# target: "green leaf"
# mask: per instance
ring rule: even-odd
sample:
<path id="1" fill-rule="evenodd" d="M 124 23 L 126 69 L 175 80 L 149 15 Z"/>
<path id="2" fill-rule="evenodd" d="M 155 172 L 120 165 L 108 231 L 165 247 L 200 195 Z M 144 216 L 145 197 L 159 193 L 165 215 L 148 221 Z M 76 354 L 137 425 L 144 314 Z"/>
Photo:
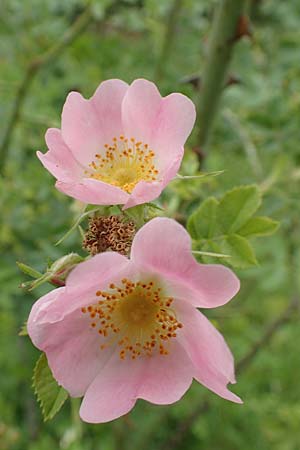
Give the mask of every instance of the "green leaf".
<path id="1" fill-rule="evenodd" d="M 195 250 L 191 252 L 196 255 L 205 256 L 216 258 L 230 258 L 230 255 L 226 255 L 221 253 L 211 252 L 205 251 Z"/>
<path id="2" fill-rule="evenodd" d="M 37 362 L 34 370 L 33 381 L 33 386 L 42 410 L 44 421 L 52 419 L 59 411 L 65 402 L 68 397 L 68 393 L 65 389 L 58 385 L 52 374 L 47 361 L 46 355 L 42 353 Z"/>
<path id="3" fill-rule="evenodd" d="M 61 244 L 66 238 L 70 236 L 73 232 L 85 218 L 94 213 L 98 211 L 99 211 L 100 207 L 95 208 L 91 209 L 90 209 L 86 211 L 85 209 L 82 213 L 76 220 L 71 227 L 55 244 L 57 246 Z"/>
<path id="4" fill-rule="evenodd" d="M 200 206 L 189 218 L 187 223 L 187 227 L 188 231 L 193 239 L 197 240 L 202 239 L 207 239 L 213 236 L 215 231 L 216 225 L 217 212 L 219 203 L 214 197 L 210 197 L 205 200 Z"/>
<path id="5" fill-rule="evenodd" d="M 255 184 L 250 186 L 242 186 L 235 188 L 224 195 L 219 204 L 217 221 L 222 231 L 226 234 L 236 233 L 251 217 L 259 207 L 261 203 L 261 195 L 259 189 Z"/>
<path id="6" fill-rule="evenodd" d="M 22 283 L 20 287 L 31 291 L 41 285 L 48 282 L 57 286 L 64 282 L 66 277 L 73 268 L 85 259 L 79 255 L 75 253 L 70 253 L 60 258 L 51 264 L 51 265 L 44 274 L 37 272 L 40 275 L 33 281 L 31 281 Z"/>
<path id="7" fill-rule="evenodd" d="M 28 336 L 27 325 L 27 320 L 22 326 L 18 334 L 20 336 Z"/>
<path id="8" fill-rule="evenodd" d="M 247 239 L 236 234 L 232 234 L 225 237 L 221 242 L 220 247 L 223 253 L 231 255 L 231 258 L 228 258 L 227 263 L 232 266 L 236 268 L 247 268 L 252 266 L 257 265 L 257 262 L 253 249 Z"/>
<path id="9" fill-rule="evenodd" d="M 220 170 L 222 171 L 215 171 L 211 172 L 203 173 L 196 175 L 183 175 L 177 174 L 176 178 L 173 180 L 195 179 L 201 179 L 205 178 L 218 176 L 224 173 L 224 170 Z"/>
<path id="10" fill-rule="evenodd" d="M 23 263 L 17 261 L 16 263 L 20 270 L 27 275 L 31 276 L 33 278 L 38 278 L 42 276 L 42 273 L 41 273 L 37 271 L 31 267 Z"/>
<path id="11" fill-rule="evenodd" d="M 253 217 L 237 232 L 242 236 L 250 237 L 259 236 L 264 236 L 272 234 L 277 230 L 279 226 L 279 222 L 275 221 L 268 217 Z"/>

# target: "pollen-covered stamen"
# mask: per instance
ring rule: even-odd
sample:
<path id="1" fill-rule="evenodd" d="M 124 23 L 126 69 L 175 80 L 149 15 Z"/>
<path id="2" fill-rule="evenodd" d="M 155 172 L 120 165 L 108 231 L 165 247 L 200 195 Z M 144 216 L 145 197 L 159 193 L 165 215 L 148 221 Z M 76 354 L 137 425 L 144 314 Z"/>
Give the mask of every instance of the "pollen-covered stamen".
<path id="1" fill-rule="evenodd" d="M 112 145 L 105 144 L 103 154 L 96 154 L 94 160 L 89 164 L 90 170 L 85 172 L 87 176 L 121 188 L 130 194 L 138 182 L 143 181 L 151 182 L 157 180 L 159 172 L 155 165 L 155 154 L 153 150 L 149 148 L 148 144 L 138 142 L 133 138 L 128 139 L 122 135 L 118 138 L 114 137 Z"/>
<path id="2" fill-rule="evenodd" d="M 82 309 L 82 312 L 91 316 L 91 327 L 96 329 L 99 334 L 107 339 L 106 343 L 101 345 L 101 349 L 116 342 L 120 348 L 119 354 L 121 359 L 123 359 L 128 356 L 134 359 L 139 356 L 151 355 L 152 353 L 157 351 L 162 355 L 168 355 L 167 343 L 170 339 L 176 337 L 176 331 L 183 326 L 177 319 L 175 311 L 172 308 L 173 298 L 164 296 L 162 288 L 154 281 L 140 282 L 133 282 L 127 279 L 122 279 L 122 288 L 111 284 L 108 291 L 97 291 L 98 302 Z"/>

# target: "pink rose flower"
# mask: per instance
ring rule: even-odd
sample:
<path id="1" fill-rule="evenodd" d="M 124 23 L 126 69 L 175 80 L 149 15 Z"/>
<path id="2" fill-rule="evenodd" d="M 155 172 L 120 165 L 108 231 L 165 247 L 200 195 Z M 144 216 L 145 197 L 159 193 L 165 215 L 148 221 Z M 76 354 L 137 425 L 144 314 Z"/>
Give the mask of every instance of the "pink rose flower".
<path id="1" fill-rule="evenodd" d="M 49 151 L 45 154 L 37 152 L 38 157 L 50 173 L 57 179 L 56 186 L 62 192 L 85 203 L 104 205 L 123 204 L 125 209 L 143 203 L 151 201 L 159 196 L 163 189 L 176 174 L 180 166 L 184 150 L 183 146 L 193 127 L 195 119 L 195 107 L 191 100 L 179 93 L 174 93 L 163 98 L 153 83 L 143 79 L 136 80 L 130 85 L 120 80 L 115 79 L 102 82 L 93 96 L 86 101 L 78 92 L 70 92 L 63 108 L 61 130 L 52 128 L 48 130 L 45 137 Z"/>
<path id="2" fill-rule="evenodd" d="M 196 307 L 213 308 L 227 303 L 239 291 L 239 281 L 231 270 L 221 265 L 203 265 L 196 262 L 191 253 L 191 240 L 184 228 L 172 219 L 156 218 L 149 222 L 139 230 L 134 239 L 130 259 L 113 252 L 99 254 L 78 265 L 67 278 L 66 286 L 53 290 L 35 303 L 31 311 L 28 322 L 28 332 L 35 346 L 46 353 L 50 367 L 56 380 L 74 397 L 84 396 L 80 410 L 81 419 L 93 423 L 108 422 L 125 414 L 133 408 L 138 398 L 157 404 L 169 404 L 179 400 L 189 387 L 193 378 L 223 398 L 239 403 L 241 399 L 227 389 L 227 383 L 235 383 L 233 357 L 222 336 Z"/>

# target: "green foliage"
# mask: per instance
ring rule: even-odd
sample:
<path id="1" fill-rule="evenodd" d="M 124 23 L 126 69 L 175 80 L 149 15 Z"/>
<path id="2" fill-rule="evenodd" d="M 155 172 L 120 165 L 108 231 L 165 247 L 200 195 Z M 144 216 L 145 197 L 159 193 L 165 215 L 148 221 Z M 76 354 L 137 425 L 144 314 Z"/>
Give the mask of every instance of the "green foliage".
<path id="1" fill-rule="evenodd" d="M 68 393 L 62 387 L 58 385 L 52 374 L 47 361 L 46 355 L 42 353 L 39 358 L 37 362 L 34 370 L 33 381 L 33 387 L 36 395 L 41 407 L 43 415 L 44 421 L 47 421 L 54 418 L 54 417 L 60 410 L 68 397 Z"/>
<path id="2" fill-rule="evenodd" d="M 248 221 L 243 227 L 239 229 L 239 235 L 249 237 L 262 236 L 267 236 L 273 234 L 278 229 L 279 223 L 276 221 L 268 217 L 251 217 Z"/>
<path id="3" fill-rule="evenodd" d="M 278 222 L 266 217 L 252 217 L 261 205 L 261 195 L 258 187 L 254 185 L 249 186 L 241 186 L 227 192 L 219 201 L 213 197 L 206 199 L 190 216 L 187 223 L 187 228 L 194 241 L 195 249 L 207 252 L 214 252 L 228 255 L 228 259 L 224 258 L 224 262 L 233 267 L 240 268 L 245 268 L 257 265 L 256 256 L 248 238 L 272 234 L 278 227 Z M 202 255 L 197 257 L 204 262 L 217 262 L 216 258 L 206 255 Z"/>
<path id="4" fill-rule="evenodd" d="M 227 235 L 238 232 L 241 227 L 249 220 L 259 207 L 261 204 L 261 196 L 257 186 L 240 186 L 242 187 L 237 187 L 225 194 L 221 199 L 218 208 L 217 219 L 217 223 L 221 231 L 222 232 Z"/>
<path id="5" fill-rule="evenodd" d="M 187 225 L 189 232 L 193 239 L 197 240 L 208 239 L 212 238 L 215 234 L 216 227 L 217 223 L 217 212 L 219 204 L 216 198 L 210 197 L 203 201 L 197 210 L 189 217 Z"/>
<path id="6" fill-rule="evenodd" d="M 27 320 L 22 326 L 18 334 L 20 336 L 28 336 L 27 324 Z"/>
<path id="7" fill-rule="evenodd" d="M 60 258 L 50 265 L 48 267 L 45 273 L 43 274 L 39 272 L 27 265 L 23 263 L 17 262 L 18 267 L 22 270 L 22 272 L 34 278 L 34 281 L 22 282 L 21 287 L 30 291 L 48 282 L 56 286 L 60 286 L 64 284 L 64 281 L 69 272 L 79 263 L 85 259 L 83 257 L 75 253 L 70 253 Z"/>
<path id="8" fill-rule="evenodd" d="M 195 450 L 202 448 L 229 450 L 299 450 L 300 393 L 299 384 L 300 363 L 299 352 L 300 330 L 297 316 L 281 328 L 269 344 L 261 349 L 249 368 L 237 374 L 237 383 L 232 389 L 245 400 L 242 407 L 222 400 L 195 383 L 180 402 L 164 407 L 140 401 L 130 415 L 113 423 L 94 426 L 87 424 L 78 425 L 78 412 L 67 405 L 54 420 L 43 423 L 29 383 L 37 354 L 29 340 L 17 336 L 35 300 L 52 288 L 47 282 L 30 292 L 18 288 L 24 279 L 14 261 L 22 261 L 44 274 L 47 256 L 52 262 L 72 251 L 84 256 L 80 246 L 80 235 L 74 231 L 58 246 L 54 245 L 82 213 L 83 205 L 68 198 L 54 189 L 54 181 L 34 155 L 37 149 L 45 151 L 44 133 L 48 127 L 59 127 L 61 109 L 68 91 L 77 89 L 86 97 L 92 95 L 100 80 L 117 77 L 130 82 L 139 76 L 152 79 L 162 44 L 168 12 L 174 0 L 123 1 L 111 17 L 103 22 L 103 10 L 110 1 L 92 0 L 95 22 L 49 65 L 39 72 L 27 90 L 26 98 L 12 137 L 5 173 L 0 179 L 0 278 L 1 286 L 0 309 L 0 448 L 12 450 L 92 450 L 96 449 L 153 450 L 164 448 Z M 225 335 L 237 362 L 262 335 L 268 323 L 283 311 L 299 285 L 300 174 L 299 113 L 300 104 L 299 33 L 300 12 L 298 0 L 252 2 L 256 9 L 252 25 L 253 39 L 243 38 L 235 47 L 230 71 L 240 82 L 225 88 L 208 149 L 198 149 L 197 127 L 187 146 L 180 174 L 191 177 L 204 173 L 222 172 L 221 176 L 175 179 L 164 192 L 158 202 L 169 214 L 184 224 L 210 198 L 217 200 L 238 185 L 257 184 L 264 197 L 258 213 L 233 234 L 250 240 L 260 265 L 241 272 L 241 293 L 226 306 L 204 312 Z M 73 22 L 86 4 L 85 0 L 22 0 L 1 0 L 0 5 L 1 66 L 0 71 L 0 140 L 2 140 L 19 86 L 29 61 L 48 50 Z M 202 71 L 215 1 L 184 0 L 170 53 L 163 63 L 163 74 L 158 84 L 163 96 L 175 91 L 186 93 L 196 102 L 199 93 L 183 79 Z M 183 443 L 167 445 L 187 417 L 207 399 L 211 409 L 188 425 Z M 200 239 L 214 236 L 210 212 L 202 216 Z M 225 254 L 210 241 L 206 245 L 195 245 L 195 249 Z M 266 239 L 255 239 L 275 231 L 277 224 L 264 217 L 271 217 L 281 224 L 278 232 Z M 205 261 L 224 263 L 226 258 L 205 258 Z"/>

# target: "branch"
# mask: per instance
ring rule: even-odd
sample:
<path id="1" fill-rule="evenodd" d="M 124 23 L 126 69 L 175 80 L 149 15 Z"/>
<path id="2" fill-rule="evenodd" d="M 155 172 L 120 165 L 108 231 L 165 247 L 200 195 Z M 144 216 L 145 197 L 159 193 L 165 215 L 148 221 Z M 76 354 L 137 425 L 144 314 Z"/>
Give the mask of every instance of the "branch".
<path id="1" fill-rule="evenodd" d="M 290 302 L 284 311 L 267 327 L 265 331 L 260 338 L 256 341 L 245 355 L 237 362 L 236 367 L 236 372 L 239 373 L 249 366 L 252 361 L 258 352 L 268 344 L 276 332 L 287 322 L 293 317 L 294 312 L 298 310 L 300 305 L 300 301 L 298 297 L 294 297 Z"/>
<path id="2" fill-rule="evenodd" d="M 0 146 L 0 166 L 3 173 L 5 165 L 7 159 L 9 147 L 13 134 L 15 128 L 19 120 L 25 99 L 28 93 L 33 80 L 40 69 L 48 65 L 70 45 L 74 42 L 74 41 L 86 28 L 92 20 L 93 17 L 90 5 L 88 5 L 82 13 L 74 22 L 71 27 L 67 30 L 59 40 L 43 54 L 32 60 L 29 64 L 17 91 L 10 118 Z M 116 8 L 123 3 L 118 0 L 114 0 L 106 10 L 105 18 L 106 18 L 113 14 Z"/>
<path id="3" fill-rule="evenodd" d="M 300 301 L 298 297 L 294 297 L 290 302 L 286 308 L 266 329 L 262 335 L 252 346 L 249 350 L 236 364 L 236 372 L 240 373 L 249 366 L 259 351 L 264 348 L 268 344 L 279 329 L 293 317 L 295 311 L 299 309 Z M 168 440 L 163 442 L 161 446 L 156 449 L 158 450 L 174 450 L 181 447 L 187 433 L 200 416 L 207 412 L 210 408 L 210 404 L 207 399 L 205 401 L 197 405 L 182 422 L 178 424 L 176 429 Z"/>
<path id="4" fill-rule="evenodd" d="M 29 64 L 17 91 L 10 118 L 0 146 L 0 166 L 4 171 L 4 168 L 8 154 L 9 147 L 14 130 L 18 122 L 23 107 L 24 101 L 28 93 L 33 80 L 40 69 L 49 64 L 71 44 L 84 30 L 90 22 L 92 18 L 92 14 L 89 5 L 80 16 L 76 19 L 72 25 L 54 45 L 41 55 L 32 60 Z"/>
<path id="5" fill-rule="evenodd" d="M 221 0 L 219 7 L 216 11 L 213 21 L 211 34 L 208 47 L 208 57 L 206 61 L 201 79 L 201 87 L 199 95 L 198 108 L 198 128 L 199 126 L 197 146 L 204 147 L 206 144 L 210 129 L 213 122 L 224 85 L 234 45 L 237 40 L 243 35 L 248 34 L 247 30 L 241 31 L 241 22 L 245 22 L 245 16 L 242 15 L 246 0 Z"/>
<path id="6" fill-rule="evenodd" d="M 17 91 L 15 100 L 13 106 L 11 116 L 8 123 L 6 131 L 4 135 L 0 149 L 0 165 L 3 169 L 7 158 L 10 142 L 15 128 L 18 122 L 23 105 L 23 104 L 32 82 L 35 76 L 40 69 L 48 64 L 60 53 L 77 38 L 77 37 L 86 27 L 92 18 L 90 9 L 88 6 L 84 12 L 80 15 L 70 28 L 65 33 L 59 41 L 43 54 L 30 62 L 19 87 Z"/>
<path id="7" fill-rule="evenodd" d="M 154 78 L 157 83 L 161 79 L 164 72 L 164 68 L 172 47 L 174 39 L 176 35 L 176 29 L 181 10 L 183 6 L 183 0 L 174 0 L 168 15 L 168 20 L 166 25 L 165 32 L 160 54 L 158 58 L 157 64 L 156 66 Z"/>

